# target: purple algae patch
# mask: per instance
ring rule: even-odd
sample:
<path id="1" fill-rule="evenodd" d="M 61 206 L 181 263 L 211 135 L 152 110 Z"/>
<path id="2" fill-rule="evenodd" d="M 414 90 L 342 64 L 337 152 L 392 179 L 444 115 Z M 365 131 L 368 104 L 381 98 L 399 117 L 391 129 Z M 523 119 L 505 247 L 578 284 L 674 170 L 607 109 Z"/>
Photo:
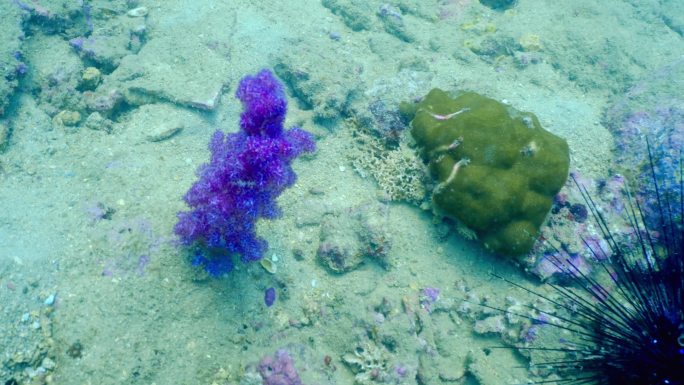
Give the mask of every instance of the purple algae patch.
<path id="1" fill-rule="evenodd" d="M 266 289 L 264 293 L 264 302 L 267 307 L 270 307 L 275 303 L 276 299 L 276 292 L 275 288 L 271 287 L 267 289 Z"/>
<path id="2" fill-rule="evenodd" d="M 280 349 L 272 356 L 265 356 L 259 363 L 257 368 L 263 380 L 262 385 L 302 385 L 302 383 L 298 373 L 294 365 L 294 361 L 285 349 Z"/>
<path id="3" fill-rule="evenodd" d="M 421 290 L 420 301 L 421 307 L 427 311 L 431 313 L 431 307 L 439 298 L 440 292 L 440 288 L 427 287 Z"/>

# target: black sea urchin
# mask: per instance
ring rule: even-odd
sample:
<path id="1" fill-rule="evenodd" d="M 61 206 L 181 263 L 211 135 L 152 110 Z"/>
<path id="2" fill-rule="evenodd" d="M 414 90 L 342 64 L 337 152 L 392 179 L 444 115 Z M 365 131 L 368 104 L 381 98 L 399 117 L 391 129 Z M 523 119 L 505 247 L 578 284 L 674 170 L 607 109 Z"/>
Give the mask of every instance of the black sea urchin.
<path id="1" fill-rule="evenodd" d="M 569 259 L 556 259 L 553 263 L 574 280 L 576 288 L 550 284 L 557 297 L 535 292 L 509 281 L 513 285 L 549 301 L 565 315 L 553 315 L 562 322 L 554 325 L 576 336 L 572 341 L 562 341 L 558 347 L 532 347 L 527 349 L 557 352 L 563 358 L 535 364 L 554 369 L 563 379 L 543 380 L 535 383 L 620 385 L 684 385 L 684 217 L 684 191 L 682 187 L 681 160 L 676 192 L 663 193 L 662 185 L 672 186 L 673 181 L 664 181 L 660 178 L 649 146 L 649 162 L 654 194 L 649 201 L 655 206 L 647 209 L 657 212 L 658 220 L 648 228 L 644 227 L 643 200 L 626 195 L 627 218 L 632 232 L 632 242 L 619 239 L 612 231 L 601 210 L 584 187 L 576 183 L 600 230 L 609 247 L 607 251 L 593 249 L 588 245 L 607 280 L 603 280 L 583 272 Z"/>

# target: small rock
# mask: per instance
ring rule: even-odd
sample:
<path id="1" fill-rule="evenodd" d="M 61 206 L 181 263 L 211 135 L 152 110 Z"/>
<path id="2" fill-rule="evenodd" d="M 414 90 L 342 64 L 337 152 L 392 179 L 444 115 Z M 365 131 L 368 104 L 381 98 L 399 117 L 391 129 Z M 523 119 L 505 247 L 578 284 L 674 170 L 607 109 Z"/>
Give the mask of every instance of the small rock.
<path id="1" fill-rule="evenodd" d="M 317 226 L 321 223 L 323 215 L 329 214 L 333 214 L 333 210 L 328 203 L 320 200 L 310 199 L 303 201 L 303 205 L 307 210 L 301 210 L 295 219 L 295 224 L 298 228 L 310 226 Z"/>
<path id="2" fill-rule="evenodd" d="M 85 103 L 89 110 L 103 114 L 107 116 L 113 115 L 123 101 L 123 96 L 122 92 L 115 88 L 110 90 L 107 92 L 95 92 L 87 91 L 83 93 L 83 98 Z"/>
<path id="3" fill-rule="evenodd" d="M 130 32 L 132 33 L 130 34 L 137 36 L 141 38 L 143 38 L 147 32 L 147 29 L 146 25 L 142 24 L 132 28 Z"/>
<path id="4" fill-rule="evenodd" d="M 363 262 L 363 254 L 355 251 L 356 247 L 354 238 L 348 238 L 337 236 L 333 242 L 328 243 L 325 237 L 326 241 L 321 243 L 318 249 L 317 255 L 320 261 L 334 273 L 342 273 L 350 271 L 354 269 Z"/>
<path id="5" fill-rule="evenodd" d="M 492 333 L 499 334 L 505 331 L 506 328 L 503 315 L 496 315 L 480 320 L 476 321 L 473 329 L 475 333 L 480 334 L 485 334 Z"/>
<path id="6" fill-rule="evenodd" d="M 187 105 L 203 110 L 214 110 L 219 103 L 222 91 L 218 90 L 209 96 L 211 97 L 205 99 L 195 99 L 187 101 Z"/>
<path id="7" fill-rule="evenodd" d="M 311 187 L 308 191 L 310 195 L 324 195 L 325 193 L 323 189 L 319 187 L 315 186 Z"/>
<path id="8" fill-rule="evenodd" d="M 293 256 L 297 261 L 301 261 L 305 259 L 304 251 L 298 248 L 295 248 L 292 250 Z"/>
<path id="9" fill-rule="evenodd" d="M 54 369 L 56 365 L 54 361 L 50 358 L 49 357 L 45 357 L 42 362 L 41 365 L 41 366 L 47 370 L 52 370 Z"/>
<path id="10" fill-rule="evenodd" d="M 85 122 L 85 126 L 93 130 L 104 131 L 108 133 L 111 133 L 113 126 L 113 122 L 110 120 L 104 117 L 98 112 L 93 112 L 87 117 Z"/>
<path id="11" fill-rule="evenodd" d="M 520 45 L 525 52 L 529 52 L 540 51 L 542 47 L 539 36 L 534 34 L 527 33 L 520 37 L 519 42 Z"/>
<path id="12" fill-rule="evenodd" d="M 277 265 L 271 260 L 267 258 L 262 258 L 260 261 L 260 265 L 268 272 L 271 274 L 275 274 L 277 271 Z"/>
<path id="13" fill-rule="evenodd" d="M 122 88 L 127 102 L 132 105 L 166 102 L 206 110 L 215 110 L 231 73 L 230 65 L 226 65 L 224 53 L 206 49 L 203 37 L 191 36 L 180 29 L 171 34 L 147 40 L 137 34 L 133 36 L 146 41 L 143 49 L 137 54 L 124 56 L 118 68 L 109 75 L 108 79 Z M 192 58 L 192 65 L 181 65 L 178 61 L 181 57 Z"/>
<path id="14" fill-rule="evenodd" d="M 130 17 L 145 17 L 148 13 L 148 9 L 145 7 L 137 7 L 139 8 L 135 8 L 128 11 L 127 14 Z"/>
<path id="15" fill-rule="evenodd" d="M 384 268 L 389 268 L 388 253 L 390 246 L 386 229 L 386 219 L 384 207 L 376 206 L 372 204 L 364 204 L 346 209 L 341 213 L 326 216 L 322 221 L 317 255 L 321 263 L 334 273 L 345 273 L 356 268 L 368 258 L 376 261 Z"/>
<path id="16" fill-rule="evenodd" d="M 387 3 L 384 3 L 377 12 L 377 15 L 382 22 L 385 30 L 396 37 L 408 43 L 412 43 L 415 39 L 414 37 L 404 23 L 401 12 L 398 8 Z"/>
<path id="17" fill-rule="evenodd" d="M 4 150 L 9 144 L 9 140 L 10 132 L 8 126 L 0 122 L 0 151 Z"/>
<path id="18" fill-rule="evenodd" d="M 469 376 L 476 380 L 474 382 L 480 385 L 494 385 L 516 383 L 525 383 L 528 381 L 521 381 L 513 379 L 514 374 L 519 373 L 518 369 L 512 368 L 507 368 L 503 365 L 492 355 L 488 355 L 481 349 L 474 349 L 468 353 L 467 360 L 467 369 Z"/>
<path id="19" fill-rule="evenodd" d="M 183 108 L 165 103 L 144 104 L 127 115 L 127 119 L 131 122 L 127 127 L 131 132 L 136 132 L 140 141 L 157 142 L 164 141 L 176 135 L 187 127 L 193 127 L 197 125 L 198 121 L 195 115 Z"/>
<path id="20" fill-rule="evenodd" d="M 100 84 L 101 80 L 101 72 L 97 68 L 93 67 L 87 67 L 84 71 L 81 78 L 80 85 L 81 89 L 86 90 L 93 90 Z"/>
<path id="21" fill-rule="evenodd" d="M 129 50 L 132 52 L 137 54 L 143 46 L 146 40 L 146 36 L 147 28 L 143 23 L 131 29 L 130 34 Z"/>
<path id="22" fill-rule="evenodd" d="M 47 306 L 51 306 L 54 304 L 56 297 L 56 293 L 55 295 L 54 293 L 50 295 L 45 299 L 44 304 Z"/>
<path id="23" fill-rule="evenodd" d="M 157 142 L 165 140 L 170 138 L 178 133 L 183 129 L 183 125 L 180 123 L 166 123 L 162 122 L 151 130 L 151 131 L 146 137 L 147 140 L 151 142 Z"/>
<path id="24" fill-rule="evenodd" d="M 9 364 L 14 366 L 19 365 L 26 364 L 30 361 L 29 360 L 22 352 L 16 352 L 12 354 L 12 355 L 9 359 Z"/>
<path id="25" fill-rule="evenodd" d="M 64 126 L 74 126 L 78 124 L 81 120 L 81 116 L 79 112 L 67 110 L 63 110 L 53 117 L 52 122 L 57 125 Z"/>

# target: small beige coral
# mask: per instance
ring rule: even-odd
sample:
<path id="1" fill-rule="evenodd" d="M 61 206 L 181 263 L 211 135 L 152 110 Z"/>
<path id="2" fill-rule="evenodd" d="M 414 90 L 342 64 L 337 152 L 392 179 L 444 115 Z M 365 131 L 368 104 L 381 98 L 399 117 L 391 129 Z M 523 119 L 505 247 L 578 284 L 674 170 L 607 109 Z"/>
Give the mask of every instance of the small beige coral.
<path id="1" fill-rule="evenodd" d="M 348 128 L 355 140 L 355 145 L 351 150 L 350 160 L 356 172 L 363 177 L 370 175 L 378 184 L 391 201 L 406 201 L 418 204 L 424 201 L 426 194 L 425 181 L 428 175 L 426 168 L 414 152 L 404 141 L 400 142 L 397 148 L 391 149 L 386 148 L 379 139 L 372 135 L 367 128 L 360 126 L 356 120 L 350 119 L 346 122 Z"/>

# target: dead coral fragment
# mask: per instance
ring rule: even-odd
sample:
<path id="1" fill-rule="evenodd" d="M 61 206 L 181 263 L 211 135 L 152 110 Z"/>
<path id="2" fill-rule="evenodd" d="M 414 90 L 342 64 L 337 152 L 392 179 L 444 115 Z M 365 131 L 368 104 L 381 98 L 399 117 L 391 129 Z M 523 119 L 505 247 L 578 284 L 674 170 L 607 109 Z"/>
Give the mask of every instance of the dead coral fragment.
<path id="1" fill-rule="evenodd" d="M 388 372 L 388 362 L 387 355 L 383 349 L 369 343 L 365 343 L 356 347 L 353 352 L 347 353 L 342 356 L 342 360 L 355 374 L 355 384 L 360 385 L 366 385 L 385 381 L 389 379 L 390 375 Z"/>

